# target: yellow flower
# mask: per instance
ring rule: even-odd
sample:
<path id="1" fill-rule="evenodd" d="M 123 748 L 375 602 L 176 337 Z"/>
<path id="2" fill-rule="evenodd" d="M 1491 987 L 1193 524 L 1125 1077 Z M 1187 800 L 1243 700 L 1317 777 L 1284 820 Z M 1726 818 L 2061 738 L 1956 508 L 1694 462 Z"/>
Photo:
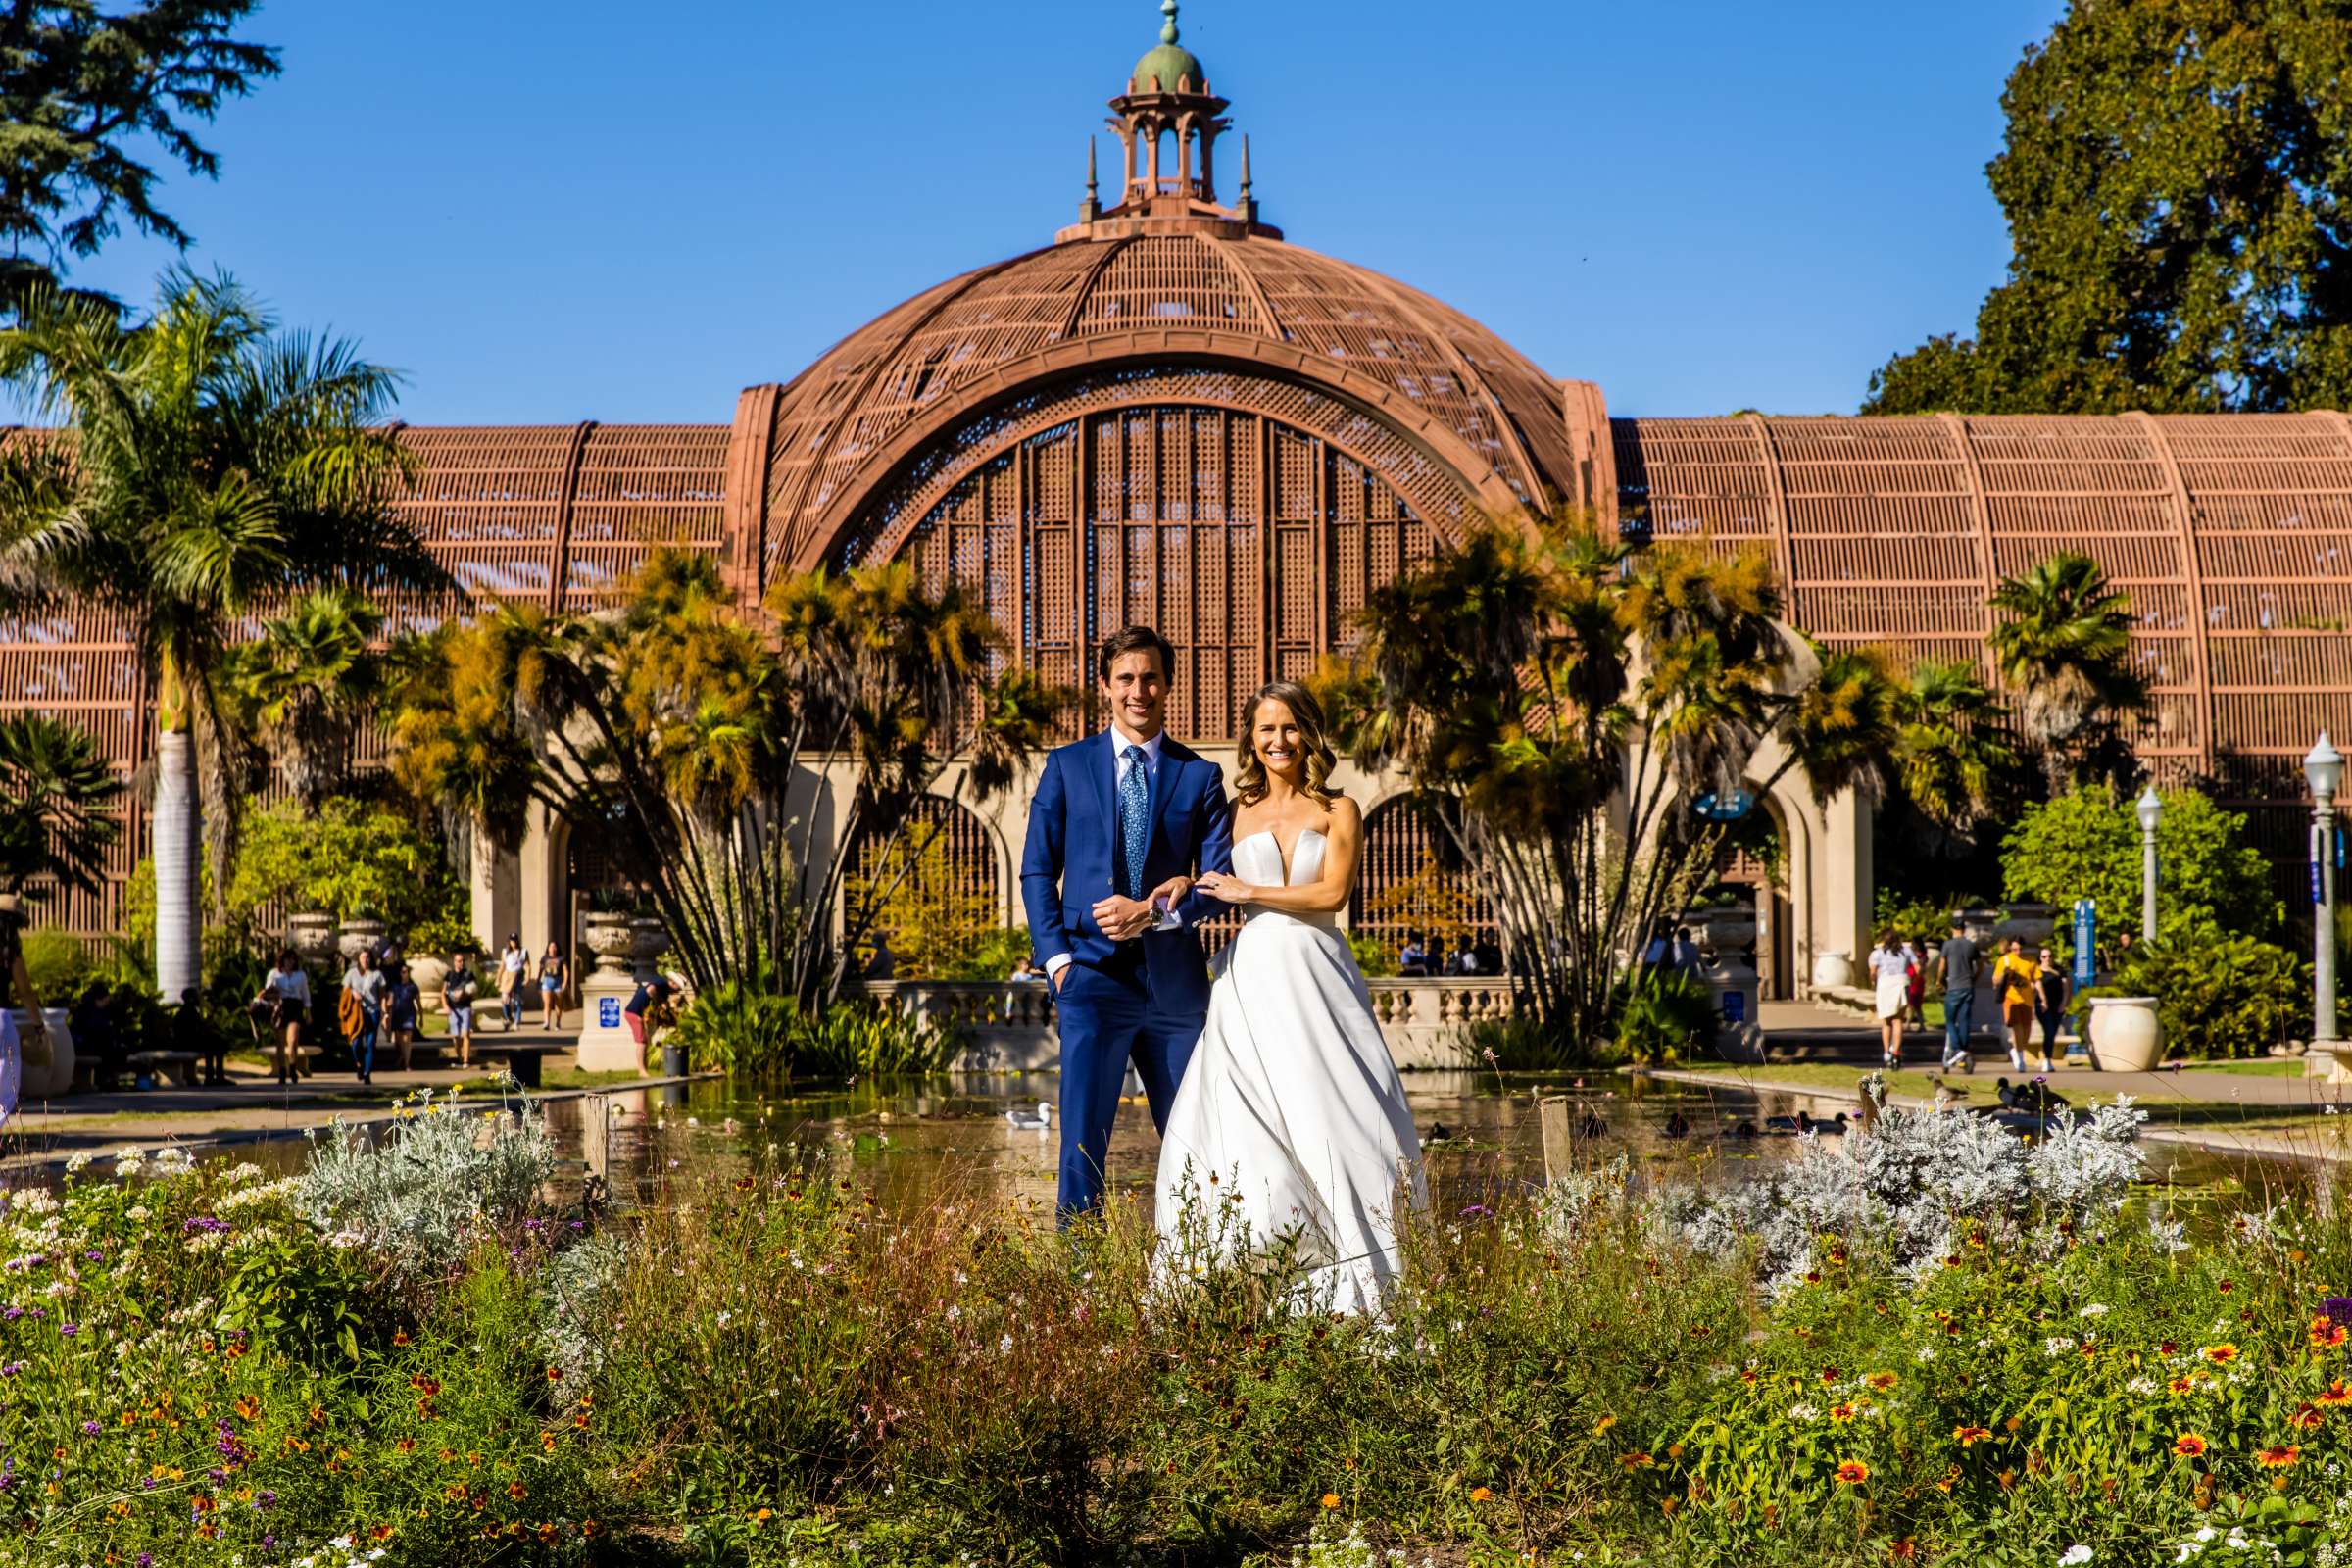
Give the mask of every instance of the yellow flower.
<path id="1" fill-rule="evenodd" d="M 1471 1490 L 1469 1494 L 1470 1500 L 1474 1502 L 1483 1502 L 1490 1499 L 1492 1495 L 1491 1489 L 1484 1486 L 1479 1486 Z"/>
<path id="2" fill-rule="evenodd" d="M 1326 1492 L 1323 1495 L 1323 1507 L 1328 1508 L 1337 1508 L 1340 1504 L 1340 1494 L 1335 1492 Z"/>

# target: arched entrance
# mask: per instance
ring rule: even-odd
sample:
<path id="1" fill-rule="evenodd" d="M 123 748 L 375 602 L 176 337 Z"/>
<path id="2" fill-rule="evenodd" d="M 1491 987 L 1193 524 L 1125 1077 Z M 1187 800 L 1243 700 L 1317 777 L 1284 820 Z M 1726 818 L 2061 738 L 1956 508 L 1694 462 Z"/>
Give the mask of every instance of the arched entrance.
<path id="1" fill-rule="evenodd" d="M 1394 956 L 1415 938 L 1426 949 L 1443 942 L 1446 954 L 1464 948 L 1495 948 L 1499 930 L 1487 898 L 1441 824 L 1431 821 L 1431 812 L 1446 808 L 1446 804 L 1407 794 L 1380 803 L 1367 816 L 1358 885 L 1349 907 L 1350 932 L 1377 942 Z"/>
<path id="2" fill-rule="evenodd" d="M 1003 979 L 1004 974 L 980 972 L 1007 967 L 1014 952 L 1005 935 L 1006 910 L 997 844 L 986 825 L 967 808 L 940 797 L 925 797 L 913 805 L 904 833 L 890 839 L 879 833 L 864 834 L 852 852 L 842 894 L 843 922 L 867 924 L 858 950 L 857 972 L 895 979 Z"/>

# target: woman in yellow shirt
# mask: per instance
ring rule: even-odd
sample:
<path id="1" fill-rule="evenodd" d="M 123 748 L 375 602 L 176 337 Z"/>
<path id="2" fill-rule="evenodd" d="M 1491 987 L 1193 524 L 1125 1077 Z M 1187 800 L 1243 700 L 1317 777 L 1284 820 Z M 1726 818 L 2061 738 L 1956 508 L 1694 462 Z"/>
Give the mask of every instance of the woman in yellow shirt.
<path id="1" fill-rule="evenodd" d="M 2013 1068 L 2021 1072 L 2027 1068 L 2027 1048 L 2031 1040 L 2040 969 L 2037 961 L 2025 956 L 2020 941 L 2013 939 L 2008 941 L 1992 974 L 1998 1004 L 2009 1038 L 2008 1050 Z"/>

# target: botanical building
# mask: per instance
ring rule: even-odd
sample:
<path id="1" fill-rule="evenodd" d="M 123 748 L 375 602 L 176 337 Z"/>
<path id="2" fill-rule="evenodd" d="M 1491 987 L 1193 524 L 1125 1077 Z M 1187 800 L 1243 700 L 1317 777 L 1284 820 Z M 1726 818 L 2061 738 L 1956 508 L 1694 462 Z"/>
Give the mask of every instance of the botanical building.
<path id="1" fill-rule="evenodd" d="M 1405 284 L 1301 247 L 1265 221 L 1208 69 L 1180 42 L 1170 3 L 1168 26 L 1111 101 L 1115 155 L 1051 245 L 957 275 L 863 325 L 792 380 L 744 390 L 728 424 L 403 429 L 423 469 L 406 508 L 466 591 L 465 603 L 397 606 L 400 623 L 425 622 L 504 599 L 591 607 L 657 545 L 713 553 L 748 599 L 782 570 L 903 556 L 985 598 L 1017 657 L 1062 682 L 1082 683 L 1089 648 L 1129 621 L 1156 624 L 1180 649 L 1171 728 L 1214 754 L 1229 741 L 1242 696 L 1345 645 L 1366 588 L 1453 541 L 1474 514 L 1567 502 L 1633 535 L 1759 542 L 1772 552 L 1796 623 L 1829 643 L 1892 643 L 1982 659 L 1992 583 L 2063 548 L 2098 558 L 2140 612 L 2136 652 L 2157 698 L 2137 747 L 2167 774 L 2216 778 L 2231 800 L 2299 800 L 2298 761 L 2321 726 L 2352 729 L 2352 424 L 2342 414 L 2194 417 L 1612 418 L 1601 387 L 1545 373 L 1488 328 Z M 1872 894 L 1867 810 L 1848 800 L 1822 810 L 1792 787 L 1768 800 L 1789 868 L 1763 966 L 1801 978 L 1817 950 L 1859 951 Z M 70 712 L 134 766 L 147 747 L 139 676 L 116 626 L 70 614 L 0 627 L 0 703 Z M 531 947 L 568 930 L 575 891 L 605 875 L 594 850 L 544 824 L 476 890 L 482 932 L 518 927 Z M 950 834 L 956 876 L 1014 917 L 1025 795 Z M 1343 778 L 1374 811 L 1361 920 L 1391 885 L 1426 870 L 1418 827 L 1391 803 L 1403 781 Z M 81 928 L 113 928 L 126 872 L 145 848 L 134 822 L 108 897 L 71 909 Z M 2261 817 L 2282 855 L 2300 856 L 2299 813 L 2282 806 Z"/>

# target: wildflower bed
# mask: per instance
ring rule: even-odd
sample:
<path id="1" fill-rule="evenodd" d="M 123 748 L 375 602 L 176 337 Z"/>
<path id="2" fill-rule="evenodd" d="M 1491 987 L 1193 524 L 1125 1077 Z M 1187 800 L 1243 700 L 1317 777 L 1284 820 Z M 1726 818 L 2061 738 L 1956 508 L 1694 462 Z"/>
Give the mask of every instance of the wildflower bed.
<path id="1" fill-rule="evenodd" d="M 2300 1208 L 2243 1214 L 2197 1237 L 2128 1184 L 2136 1167 L 2129 1110 L 2032 1150 L 1956 1118 L 1887 1116 L 1872 1139 L 1810 1146 L 1768 1183 L 1708 1195 L 1648 1190 L 1623 1165 L 1444 1215 L 1412 1236 L 1409 1282 L 1383 1322 L 1339 1321 L 1299 1306 L 1285 1248 L 1170 1270 L 1132 1210 L 1077 1237 L 982 1192 L 895 1212 L 829 1159 L 755 1141 L 621 1221 L 547 1208 L 552 1152 L 534 1119 L 423 1108 L 388 1148 L 330 1140 L 303 1177 L 134 1157 L 10 1197 L 0 1334 L 0 1559 L 48 1564 L 651 1563 L 1544 1562 L 2334 1564 L 2352 1532 L 2342 1469 L 2352 1448 L 2352 1229 Z"/>

